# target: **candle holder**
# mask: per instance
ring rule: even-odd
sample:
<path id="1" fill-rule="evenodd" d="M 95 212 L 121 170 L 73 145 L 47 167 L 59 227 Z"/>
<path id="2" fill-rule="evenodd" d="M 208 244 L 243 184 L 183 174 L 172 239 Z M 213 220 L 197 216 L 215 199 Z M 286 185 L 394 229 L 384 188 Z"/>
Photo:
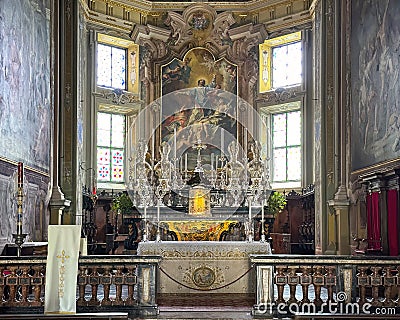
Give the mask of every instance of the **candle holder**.
<path id="1" fill-rule="evenodd" d="M 24 242 L 27 235 L 27 234 L 22 233 L 22 225 L 23 203 L 23 166 L 22 162 L 18 162 L 18 183 L 17 204 L 17 232 L 16 234 L 12 234 L 15 241 L 14 241 L 17 246 L 17 257 L 21 256 L 22 246 Z"/>
<path id="2" fill-rule="evenodd" d="M 12 234 L 13 238 L 15 239 L 14 242 L 17 246 L 17 256 L 19 257 L 21 256 L 22 246 L 25 241 L 27 234 L 22 233 L 18 233 L 16 234 Z"/>

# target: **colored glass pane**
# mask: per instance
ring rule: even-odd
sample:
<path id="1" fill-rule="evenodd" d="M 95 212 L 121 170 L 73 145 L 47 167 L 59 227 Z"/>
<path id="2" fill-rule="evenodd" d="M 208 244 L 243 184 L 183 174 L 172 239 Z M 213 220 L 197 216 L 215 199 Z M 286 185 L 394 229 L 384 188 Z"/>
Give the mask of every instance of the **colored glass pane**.
<path id="1" fill-rule="evenodd" d="M 125 78 L 126 80 L 125 70 L 126 72 L 126 50 L 118 48 L 113 47 L 112 50 L 112 87 L 114 88 L 125 89 L 126 87 Z"/>
<path id="2" fill-rule="evenodd" d="M 299 147 L 290 147 L 292 148 L 288 148 L 287 157 L 288 157 L 287 162 L 287 167 L 288 165 L 287 172 L 287 180 L 295 181 L 301 179 L 301 148 Z"/>
<path id="3" fill-rule="evenodd" d="M 273 72 L 272 80 L 272 84 L 273 88 L 283 87 L 298 84 L 300 84 L 302 80 L 302 46 L 301 42 L 293 43 L 273 48 L 272 59 L 272 74 Z"/>
<path id="4" fill-rule="evenodd" d="M 287 115 L 287 144 L 288 146 L 299 145 L 301 144 L 301 115 L 300 111 L 296 111 L 294 112 L 289 112 Z"/>
<path id="5" fill-rule="evenodd" d="M 287 149 L 284 148 L 280 149 L 275 149 L 273 152 L 273 181 L 285 181 L 286 179 L 286 150 Z"/>
<path id="6" fill-rule="evenodd" d="M 97 46 L 97 85 L 102 86 L 110 87 L 120 89 L 126 89 L 126 50 L 121 48 L 111 46 L 99 43 Z"/>
<path id="7" fill-rule="evenodd" d="M 112 180 L 115 182 L 123 182 L 124 178 L 123 171 L 123 166 L 117 165 L 113 165 L 112 168 Z"/>
<path id="8" fill-rule="evenodd" d="M 286 114 L 284 113 L 280 113 L 282 114 L 277 114 L 273 115 L 273 148 L 286 146 Z"/>
<path id="9" fill-rule="evenodd" d="M 111 47 L 102 44 L 98 44 L 97 49 L 97 85 L 102 86 L 111 87 L 111 77 L 112 71 L 111 58 Z"/>
<path id="10" fill-rule="evenodd" d="M 98 168 L 97 177 L 98 181 L 109 182 L 123 182 L 124 160 L 125 123 L 125 116 L 121 115 L 98 112 L 97 149 L 97 160 Z"/>
<path id="11" fill-rule="evenodd" d="M 125 117 L 122 115 L 113 115 L 112 120 L 112 137 L 111 146 L 115 148 L 122 148 L 124 147 L 125 129 Z"/>
<path id="12" fill-rule="evenodd" d="M 98 148 L 97 151 L 97 163 L 100 165 L 109 165 L 110 161 L 110 152 L 109 148 Z"/>

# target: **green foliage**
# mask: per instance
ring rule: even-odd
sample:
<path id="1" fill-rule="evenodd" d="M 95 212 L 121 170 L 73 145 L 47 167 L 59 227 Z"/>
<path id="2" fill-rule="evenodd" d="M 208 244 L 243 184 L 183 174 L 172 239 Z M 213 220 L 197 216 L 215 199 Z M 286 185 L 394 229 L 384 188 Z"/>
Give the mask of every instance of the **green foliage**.
<path id="1" fill-rule="evenodd" d="M 132 212 L 133 206 L 132 202 L 130 198 L 126 192 L 123 192 L 113 199 L 112 202 L 111 208 L 114 212 L 118 213 L 127 214 Z"/>
<path id="2" fill-rule="evenodd" d="M 286 197 L 281 193 L 273 190 L 267 202 L 267 210 L 268 214 L 276 215 L 277 214 L 283 210 L 287 202 Z"/>

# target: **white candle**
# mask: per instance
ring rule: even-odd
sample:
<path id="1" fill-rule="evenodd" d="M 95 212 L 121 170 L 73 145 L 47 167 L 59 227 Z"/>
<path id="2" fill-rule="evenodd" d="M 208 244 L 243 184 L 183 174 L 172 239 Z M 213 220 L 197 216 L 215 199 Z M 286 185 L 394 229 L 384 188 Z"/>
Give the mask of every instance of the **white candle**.
<path id="1" fill-rule="evenodd" d="M 155 141 L 154 132 L 151 132 L 151 145 L 152 159 L 154 159 L 155 153 Z"/>
<path id="2" fill-rule="evenodd" d="M 159 226 L 160 220 L 160 201 L 162 200 L 158 200 L 157 205 L 157 222 Z"/>
<path id="3" fill-rule="evenodd" d="M 176 134 L 177 134 L 176 130 L 176 126 L 174 126 L 174 159 L 176 159 L 177 149 L 177 138 Z"/>
<path id="4" fill-rule="evenodd" d="M 219 159 L 218 155 L 216 155 L 216 160 L 215 169 L 217 170 L 218 169 L 218 165 Z"/>
<path id="5" fill-rule="evenodd" d="M 214 168 L 214 153 L 211 153 L 211 170 L 215 169 Z"/>
<path id="6" fill-rule="evenodd" d="M 252 216 L 252 212 L 251 214 L 252 209 L 251 205 L 251 201 L 249 198 L 249 222 L 251 222 Z"/>
<path id="7" fill-rule="evenodd" d="M 147 241 L 147 206 L 145 202 L 144 211 L 144 233 L 143 240 L 146 241 Z"/>
<path id="8" fill-rule="evenodd" d="M 262 225 L 264 222 L 264 201 L 262 201 L 262 206 L 261 217 Z"/>
<path id="9" fill-rule="evenodd" d="M 224 130 L 225 129 L 221 128 L 221 156 L 223 155 L 224 145 Z"/>
<path id="10" fill-rule="evenodd" d="M 187 152 L 185 155 L 185 171 L 186 173 L 188 169 L 187 164 L 188 166 L 188 161 Z"/>

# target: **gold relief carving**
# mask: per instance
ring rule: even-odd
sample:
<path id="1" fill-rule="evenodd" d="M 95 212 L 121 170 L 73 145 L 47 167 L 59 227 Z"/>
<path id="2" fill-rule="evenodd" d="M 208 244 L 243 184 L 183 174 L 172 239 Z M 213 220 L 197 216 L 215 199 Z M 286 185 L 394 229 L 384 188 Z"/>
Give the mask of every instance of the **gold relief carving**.
<path id="1" fill-rule="evenodd" d="M 190 286 L 194 285 L 199 288 L 208 289 L 212 289 L 217 287 L 221 285 L 225 282 L 225 277 L 223 272 L 221 268 L 217 266 L 203 265 L 198 266 L 191 266 L 184 271 L 182 281 Z"/>
<path id="2" fill-rule="evenodd" d="M 234 225 L 238 222 L 236 221 L 223 220 L 225 221 L 172 221 L 164 222 L 168 230 L 175 233 L 179 241 L 219 241 L 221 236 L 224 232 L 228 232 L 231 225 Z"/>

